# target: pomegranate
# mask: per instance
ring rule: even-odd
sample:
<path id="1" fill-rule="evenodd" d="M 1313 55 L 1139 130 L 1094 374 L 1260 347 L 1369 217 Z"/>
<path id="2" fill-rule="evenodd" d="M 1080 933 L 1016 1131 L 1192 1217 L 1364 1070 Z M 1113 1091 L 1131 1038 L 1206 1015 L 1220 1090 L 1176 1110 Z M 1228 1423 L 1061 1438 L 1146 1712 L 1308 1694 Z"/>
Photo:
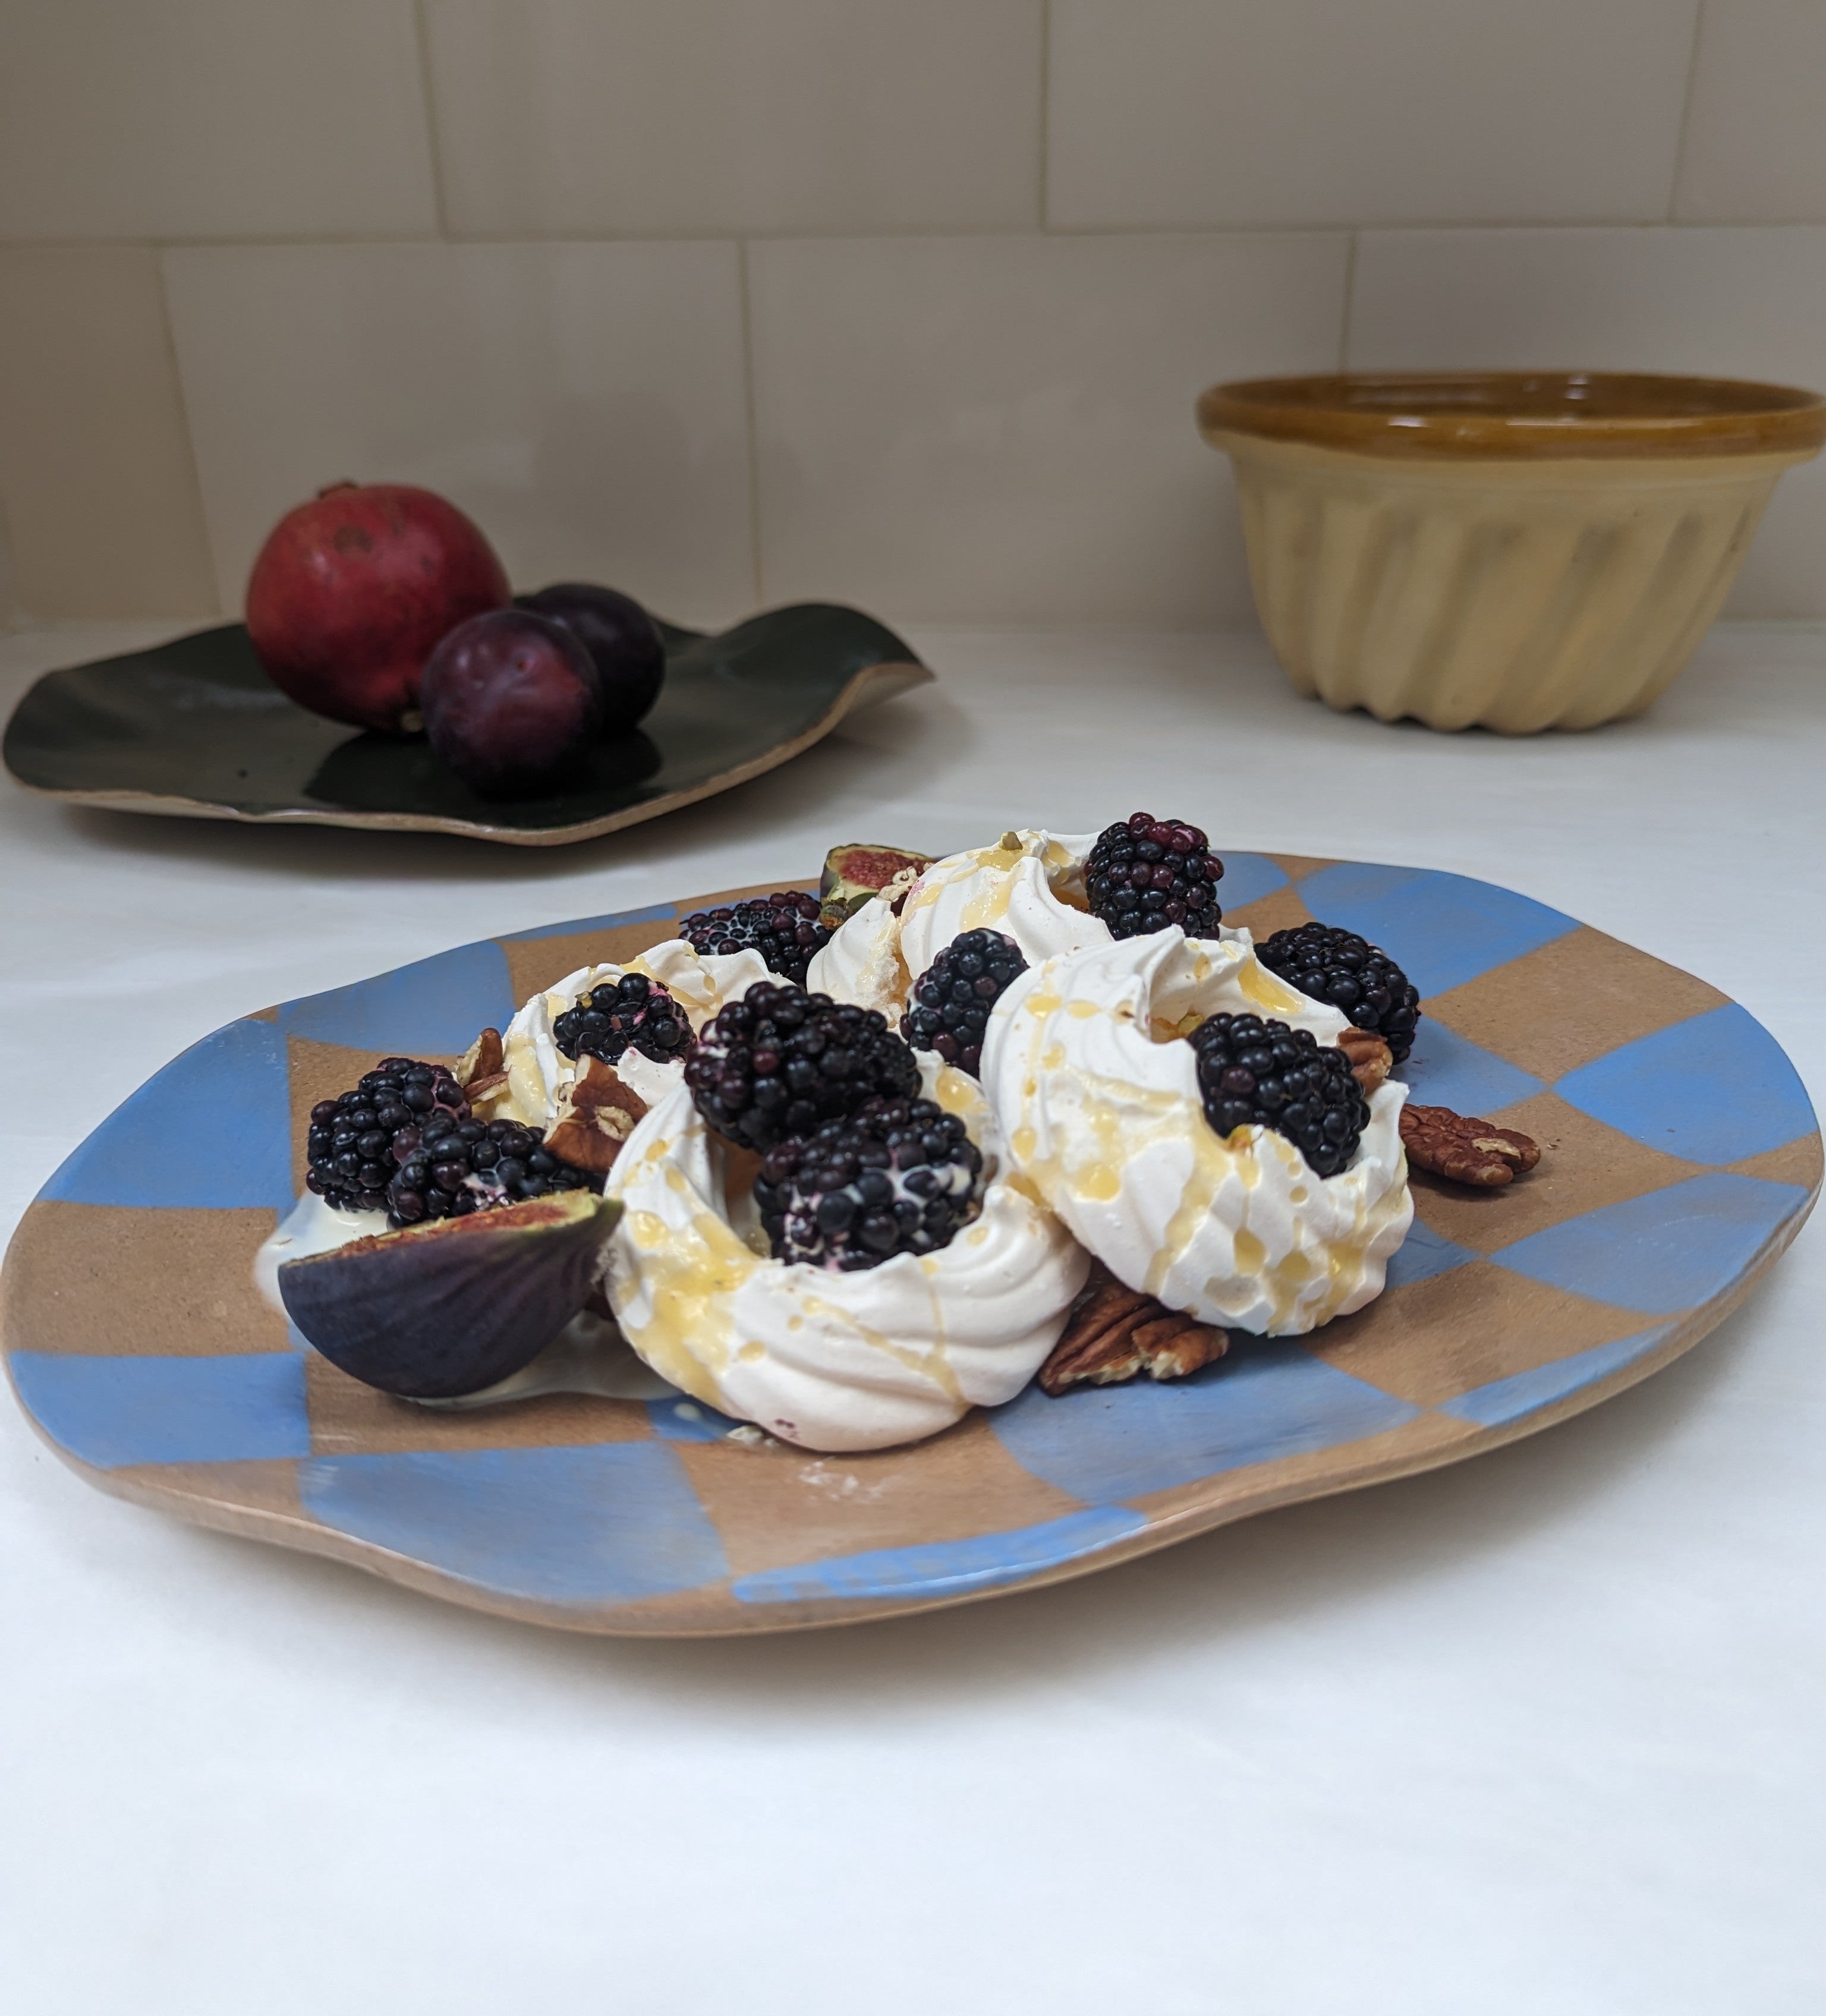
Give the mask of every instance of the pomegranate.
<path id="1" fill-rule="evenodd" d="M 250 575 L 245 620 L 256 653 L 276 686 L 300 705 L 334 720 L 397 733 L 416 728 L 422 668 L 440 639 L 465 618 L 507 605 L 510 586 L 500 561 L 479 527 L 454 506 L 430 491 L 405 484 L 337 483 L 287 513 L 266 538 Z"/>

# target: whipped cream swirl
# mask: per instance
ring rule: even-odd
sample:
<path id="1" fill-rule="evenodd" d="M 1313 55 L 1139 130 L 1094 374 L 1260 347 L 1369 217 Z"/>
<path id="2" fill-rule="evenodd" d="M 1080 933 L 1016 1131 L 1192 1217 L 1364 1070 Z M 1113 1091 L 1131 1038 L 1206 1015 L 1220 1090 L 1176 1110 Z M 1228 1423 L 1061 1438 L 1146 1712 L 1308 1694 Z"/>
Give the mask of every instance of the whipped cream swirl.
<path id="1" fill-rule="evenodd" d="M 924 1094 L 960 1117 L 985 1155 L 989 1178 L 979 1216 L 937 1253 L 895 1255 L 874 1268 L 842 1273 L 771 1258 L 748 1199 L 733 1207 L 726 1193 L 727 1155 L 681 1085 L 640 1122 L 611 1170 L 606 1190 L 625 1211 L 610 1250 L 605 1286 L 624 1336 L 654 1371 L 708 1404 L 806 1449 L 834 1451 L 884 1448 L 934 1435 L 977 1406 L 995 1406 L 1013 1398 L 1030 1380 L 1057 1340 L 1089 1262 L 1053 1216 L 1006 1178 L 991 1111 L 978 1086 L 953 1068 L 923 1057 Z"/>
<path id="2" fill-rule="evenodd" d="M 926 869 L 906 894 L 898 916 L 879 898 L 864 905 L 842 925 L 810 963 L 808 985 L 844 1002 L 879 1010 L 896 1026 L 916 981 L 960 933 L 986 927 L 1011 938 L 1028 963 L 1111 941 L 1108 927 L 1085 909 L 1082 869 L 1097 835 L 1053 835 L 1035 829 L 1006 833 L 995 845 L 946 856 Z"/>
<path id="3" fill-rule="evenodd" d="M 1392 1080 L 1370 1097 L 1370 1120 L 1349 1167 L 1330 1179 L 1319 1177 L 1284 1136 L 1255 1125 L 1220 1137 L 1205 1119 L 1192 1046 L 1180 1039 L 1213 1013 L 1253 1013 L 1309 1030 L 1321 1043 L 1334 1044 L 1347 1019 L 1287 985 L 1257 962 L 1246 933 L 1194 941 L 1176 927 L 1049 959 L 1017 979 L 991 1013 L 981 1073 L 1016 1168 L 1081 1241 L 1128 1285 L 1208 1323 L 1273 1336 L 1303 1334 L 1374 1298 L 1413 1217 L 1398 1121 L 1406 1088 Z"/>
<path id="4" fill-rule="evenodd" d="M 866 902 L 845 920 L 808 963 L 807 991 L 826 994 L 837 1002 L 881 1012 L 896 1029 L 909 995 L 912 980 L 900 952 L 900 919 L 888 903 L 877 897 Z"/>
<path id="5" fill-rule="evenodd" d="M 509 1077 L 505 1099 L 489 1108 L 489 1117 L 512 1118 L 529 1126 L 550 1126 L 564 1093 L 577 1077 L 578 1063 L 556 1048 L 553 1022 L 596 986 L 613 984 L 625 973 L 638 973 L 664 986 L 682 1008 L 694 1031 L 756 982 L 766 979 L 783 984 L 752 949 L 728 955 L 701 955 L 683 938 L 664 941 L 625 964 L 604 963 L 581 968 L 528 1000 L 515 1015 L 503 1037 L 504 1067 Z M 661 1062 L 630 1046 L 614 1067 L 620 1078 L 650 1107 L 661 1102 L 682 1082 L 683 1060 Z"/>

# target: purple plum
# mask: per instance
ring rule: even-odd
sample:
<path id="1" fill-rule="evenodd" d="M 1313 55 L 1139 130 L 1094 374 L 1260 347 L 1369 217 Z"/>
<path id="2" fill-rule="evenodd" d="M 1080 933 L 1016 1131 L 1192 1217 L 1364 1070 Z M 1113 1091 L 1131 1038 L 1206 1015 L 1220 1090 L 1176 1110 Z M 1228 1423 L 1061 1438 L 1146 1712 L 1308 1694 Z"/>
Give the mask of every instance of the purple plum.
<path id="1" fill-rule="evenodd" d="M 556 786 L 576 766 L 601 730 L 602 695 L 595 664 L 577 635 L 564 625 L 524 609 L 510 608 L 474 617 L 454 628 L 439 643 L 424 668 L 420 700 L 431 747 L 453 772 L 483 796 L 507 798 Z"/>
<path id="2" fill-rule="evenodd" d="M 625 733 L 642 719 L 657 700 L 665 672 L 664 646 L 658 626 L 636 601 L 615 589 L 586 583 L 559 583 L 516 599 L 516 605 L 564 624 L 579 638 L 592 657 L 601 684 L 604 710 L 601 733 L 610 736 Z"/>

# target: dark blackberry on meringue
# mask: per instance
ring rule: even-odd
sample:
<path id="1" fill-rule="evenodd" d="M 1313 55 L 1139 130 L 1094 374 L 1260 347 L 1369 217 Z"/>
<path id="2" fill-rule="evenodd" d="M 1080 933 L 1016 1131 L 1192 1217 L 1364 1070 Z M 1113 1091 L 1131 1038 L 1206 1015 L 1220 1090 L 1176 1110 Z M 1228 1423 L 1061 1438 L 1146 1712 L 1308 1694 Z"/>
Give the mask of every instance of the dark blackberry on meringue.
<path id="1" fill-rule="evenodd" d="M 334 1208 L 355 1212 L 387 1209 L 387 1191 L 398 1169 L 395 1145 L 407 1133 L 416 1141 L 426 1121 L 440 1115 L 452 1121 L 468 1119 L 470 1111 L 462 1090 L 445 1067 L 402 1057 L 389 1057 L 363 1075 L 356 1086 L 312 1107 L 307 1141 L 307 1186 Z"/>
<path id="2" fill-rule="evenodd" d="M 841 1272 L 870 1268 L 899 1253 L 924 1255 L 942 1248 L 979 1212 L 983 1186 L 983 1158 L 960 1119 L 924 1099 L 875 1100 L 845 1118 L 828 1121 L 809 1135 L 781 1141 L 767 1153 L 755 1186 L 755 1198 L 776 1258 Z"/>
<path id="3" fill-rule="evenodd" d="M 681 1060 L 690 1046 L 693 1031 L 683 1010 L 664 988 L 643 974 L 626 972 L 618 980 L 598 985 L 554 1020 L 553 1028 L 555 1046 L 570 1059 L 587 1053 L 611 1064 L 618 1063 L 630 1047 L 659 1063 Z"/>
<path id="4" fill-rule="evenodd" d="M 1207 837 L 1200 829 L 1179 820 L 1155 820 L 1150 813 L 1139 812 L 1101 832 L 1084 868 L 1089 907 L 1118 939 L 1141 935 L 1177 924 L 1190 937 L 1212 936 L 1222 920 L 1214 887 L 1224 873 L 1223 863 L 1209 851 Z"/>
<path id="5" fill-rule="evenodd" d="M 981 1048 L 989 1012 L 1003 992 L 1028 966 L 1015 941 L 997 931 L 981 928 L 963 932 L 941 952 L 912 989 L 911 1004 L 901 1024 L 903 1039 L 917 1048 L 933 1051 L 972 1077 L 979 1075 Z"/>
<path id="6" fill-rule="evenodd" d="M 1401 1064 L 1411 1050 L 1420 1013 L 1418 991 L 1388 954 L 1353 931 L 1316 922 L 1276 932 L 1256 949 L 1259 961 L 1309 997 L 1334 1006 L 1357 1028 L 1379 1035 L 1388 1045 L 1394 1063 Z"/>
<path id="7" fill-rule="evenodd" d="M 1188 1039 L 1198 1056 L 1198 1075 L 1205 1115 L 1215 1132 L 1226 1137 L 1237 1128 L 1253 1124 L 1272 1129 L 1291 1140 L 1320 1177 L 1335 1175 L 1349 1165 L 1370 1118 L 1368 1106 L 1343 1052 L 1319 1045 L 1311 1033 L 1272 1019 L 1224 1013 L 1213 1016 L 1194 1029 Z"/>
<path id="8" fill-rule="evenodd" d="M 819 899 L 802 891 L 783 891 L 693 914 L 681 920 L 678 931 L 700 954 L 733 954 L 750 948 L 758 952 L 770 971 L 803 985 L 810 959 L 830 939 L 831 931 L 819 921 Z"/>
<path id="9" fill-rule="evenodd" d="M 763 981 L 751 986 L 740 1000 L 728 1003 L 704 1028 L 686 1063 L 685 1076 L 699 1111 L 713 1129 L 733 1141 L 763 1153 L 787 1136 L 807 1134 L 827 1121 L 847 1117 L 873 1097 L 909 1098 L 919 1089 L 919 1070 L 912 1050 L 876 1011 L 837 1003 L 827 995 Z"/>
<path id="10" fill-rule="evenodd" d="M 420 1128 L 403 1130 L 394 1146 L 398 1166 L 385 1195 L 390 1225 L 395 1229 L 434 1219 L 457 1216 L 562 1191 L 602 1189 L 602 1178 L 565 1164 L 546 1150 L 542 1130 L 503 1119 L 484 1122 L 466 1114 L 460 1118 L 440 1108 L 430 1114 Z"/>
<path id="11" fill-rule="evenodd" d="M 385 1059 L 350 1090 L 312 1109 L 306 1185 L 335 1208 L 386 1212 L 393 1229 L 567 1190 L 601 1187 L 601 1179 L 564 1164 L 544 1150 L 542 1132 L 506 1121 L 477 1120 L 451 1074 L 442 1067 L 398 1057 Z"/>

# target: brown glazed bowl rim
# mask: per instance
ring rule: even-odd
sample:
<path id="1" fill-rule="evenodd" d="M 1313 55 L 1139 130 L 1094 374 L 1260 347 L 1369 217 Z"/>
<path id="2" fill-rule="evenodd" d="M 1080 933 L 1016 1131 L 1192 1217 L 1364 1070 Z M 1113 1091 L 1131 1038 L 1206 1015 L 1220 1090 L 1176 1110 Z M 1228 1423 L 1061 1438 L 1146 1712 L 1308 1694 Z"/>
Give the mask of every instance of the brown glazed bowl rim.
<path id="1" fill-rule="evenodd" d="M 1197 403 L 1201 432 L 1216 446 L 1228 434 L 1280 440 L 1380 457 L 1518 459 L 1655 457 L 1759 454 L 1813 455 L 1826 442 L 1826 397 L 1803 389 L 1737 380 L 1648 373 L 1567 371 L 1432 371 L 1320 374 L 1230 382 L 1208 389 Z"/>

